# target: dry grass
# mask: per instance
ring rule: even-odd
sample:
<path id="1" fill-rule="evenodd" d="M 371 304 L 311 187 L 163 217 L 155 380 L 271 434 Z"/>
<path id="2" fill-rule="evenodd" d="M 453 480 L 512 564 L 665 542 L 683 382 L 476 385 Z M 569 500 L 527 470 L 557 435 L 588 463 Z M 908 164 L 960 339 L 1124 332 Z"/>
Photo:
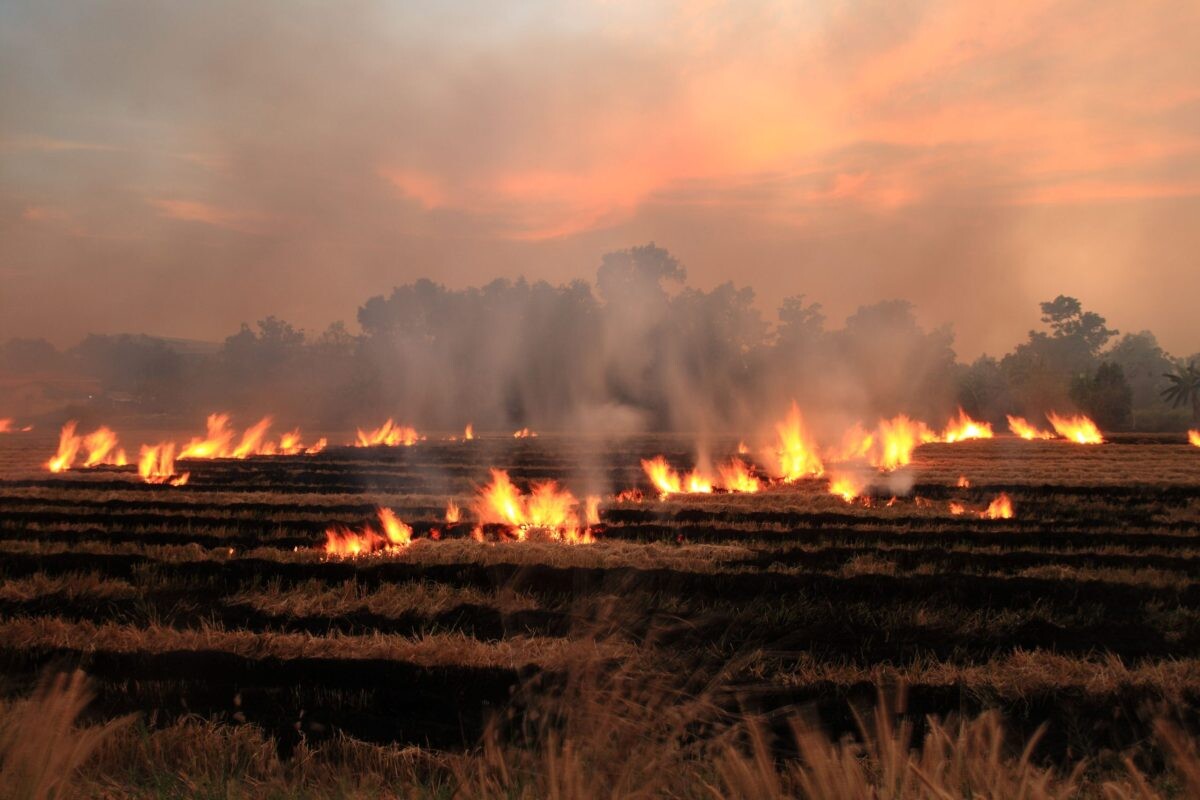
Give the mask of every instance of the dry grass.
<path id="1" fill-rule="evenodd" d="M 0 795 L 13 800 L 49 800 L 66 796 L 76 772 L 103 740 L 127 724 L 130 718 L 117 719 L 100 726 L 77 727 L 76 720 L 92 698 L 84 673 L 78 671 L 70 675 L 58 674 L 45 680 L 30 699 L 0 707 Z"/>

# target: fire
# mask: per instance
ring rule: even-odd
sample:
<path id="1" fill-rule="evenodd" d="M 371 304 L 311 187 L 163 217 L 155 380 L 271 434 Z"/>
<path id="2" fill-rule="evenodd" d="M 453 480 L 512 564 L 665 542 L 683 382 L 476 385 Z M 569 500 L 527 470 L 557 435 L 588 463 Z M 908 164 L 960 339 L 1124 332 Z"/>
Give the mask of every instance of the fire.
<path id="1" fill-rule="evenodd" d="M 1188 440 L 1191 445 L 1198 447 L 1200 447 L 1200 430 L 1188 430 Z"/>
<path id="2" fill-rule="evenodd" d="M 958 477 L 958 479 L 956 484 L 958 488 L 969 488 L 971 484 L 970 480 L 964 475 Z"/>
<path id="3" fill-rule="evenodd" d="M 325 551 L 328 556 L 343 557 L 354 557 L 375 552 L 396 552 L 410 545 L 412 541 L 412 528 L 398 519 L 391 509 L 379 507 L 377 513 L 383 532 L 377 530 L 366 524 L 360 532 L 340 526 L 334 526 L 325 531 L 326 538 Z"/>
<path id="4" fill-rule="evenodd" d="M 585 523 L 590 526 L 600 524 L 599 506 L 601 498 L 597 495 L 588 495 L 585 499 Z"/>
<path id="5" fill-rule="evenodd" d="M 398 425 L 390 417 L 381 427 L 372 431 L 357 430 L 357 441 L 356 446 L 365 447 L 380 445 L 391 446 L 410 446 L 425 439 L 413 427 Z"/>
<path id="6" fill-rule="evenodd" d="M 881 420 L 878 425 L 877 440 L 872 447 L 870 460 L 873 466 L 885 471 L 891 471 L 910 464 L 915 448 L 923 443 L 936 440 L 936 437 L 923 422 L 913 420 L 905 415 L 901 414 L 890 420 Z"/>
<path id="7" fill-rule="evenodd" d="M 522 429 L 518 430 L 513 433 L 513 438 L 535 438 L 538 436 L 537 432 L 533 431 L 527 427 L 523 427 Z"/>
<path id="8" fill-rule="evenodd" d="M 128 463 L 125 451 L 119 448 L 117 435 L 109 428 L 103 426 L 83 438 L 82 445 L 88 452 L 83 467 L 90 467 L 104 465 L 124 466 Z"/>
<path id="9" fill-rule="evenodd" d="M 12 418 L 0 418 L 0 433 L 8 433 L 14 431 L 14 423 Z"/>
<path id="10" fill-rule="evenodd" d="M 986 510 L 980 513 L 981 518 L 990 519 L 1010 519 L 1014 517 L 1014 512 L 1012 502 L 1008 495 L 1002 492 L 991 502 Z"/>
<path id="11" fill-rule="evenodd" d="M 749 449 L 743 441 L 739 441 L 737 448 L 737 453 L 740 455 L 746 455 L 750 453 Z"/>
<path id="12" fill-rule="evenodd" d="M 305 447 L 302 442 L 301 434 L 299 428 L 290 432 L 282 434 L 277 451 L 279 455 L 291 456 L 304 454 L 311 455 L 322 452 L 327 447 L 327 440 L 324 436 L 311 446 Z"/>
<path id="13" fill-rule="evenodd" d="M 952 501 L 949 505 L 949 510 L 951 514 L 956 516 L 963 515 L 966 511 L 965 506 L 961 503 Z"/>
<path id="14" fill-rule="evenodd" d="M 590 530 L 580 526 L 577 510 L 579 503 L 573 494 L 566 490 L 560 490 L 555 481 L 533 482 L 528 495 L 521 493 L 513 484 L 505 470 L 491 469 L 492 483 L 480 490 L 474 508 L 480 523 L 496 523 L 508 526 L 510 535 L 519 541 L 524 541 L 530 531 L 541 531 L 554 539 L 570 543 L 592 543 L 594 539 Z"/>
<path id="15" fill-rule="evenodd" d="M 942 440 L 949 443 L 974 439 L 991 439 L 994 435 L 990 423 L 984 423 L 973 420 L 960 407 L 958 417 L 950 420 L 942 436 Z"/>
<path id="16" fill-rule="evenodd" d="M 444 518 L 446 523 L 453 524 L 461 522 L 461 510 L 454 500 L 450 500 L 447 504 Z"/>
<path id="17" fill-rule="evenodd" d="M 1046 439 L 1051 439 L 1055 438 L 1054 432 L 1044 431 L 1039 429 L 1027 422 L 1024 418 L 1011 415 L 1007 415 L 1007 419 L 1009 428 L 1012 433 L 1025 440 Z"/>
<path id="18" fill-rule="evenodd" d="M 837 461 L 850 461 L 862 459 L 868 459 L 876 441 L 875 434 L 868 432 L 861 424 L 857 423 L 843 434 L 841 447 L 836 453 L 830 456 L 830 460 Z"/>
<path id="19" fill-rule="evenodd" d="M 644 471 L 659 492 L 660 498 L 664 498 L 671 494 L 690 493 L 711 493 L 713 489 L 712 482 L 694 471 L 686 475 L 682 475 L 671 468 L 664 457 L 660 455 L 648 460 L 642 459 L 641 464 Z"/>
<path id="20" fill-rule="evenodd" d="M 53 473 L 61 472 L 70 468 L 74 461 L 82 443 L 82 438 L 75 434 L 77 424 L 74 420 L 66 422 L 61 430 L 57 454 L 49 460 L 46 465 L 49 471 Z"/>
<path id="21" fill-rule="evenodd" d="M 784 481 L 791 482 L 807 477 L 820 477 L 824 472 L 824 466 L 820 458 L 815 444 L 806 431 L 798 406 L 793 402 L 787 418 L 776 425 L 778 440 L 775 453 L 778 466 L 778 474 Z"/>
<path id="22" fill-rule="evenodd" d="M 1094 422 L 1084 415 L 1077 415 L 1069 417 L 1060 416 L 1054 412 L 1048 412 L 1047 417 L 1058 434 L 1067 439 L 1080 444 L 1100 444 L 1104 442 L 1103 436 Z"/>
<path id="23" fill-rule="evenodd" d="M 644 501 L 644 494 L 640 489 L 632 488 L 623 491 L 617 494 L 614 498 L 616 502 L 621 503 L 627 502 L 634 503 L 640 503 Z"/>
<path id="24" fill-rule="evenodd" d="M 762 488 L 761 481 L 753 473 L 750 467 L 742 460 L 738 458 L 733 458 L 729 462 L 718 467 L 720 477 L 719 486 L 729 492 L 757 493 Z"/>
<path id="25" fill-rule="evenodd" d="M 830 493 L 840 497 L 847 503 L 851 503 L 862 494 L 863 486 L 861 482 L 852 476 L 846 475 L 831 476 L 829 488 Z"/>
<path id="26" fill-rule="evenodd" d="M 152 484 L 168 484 L 174 486 L 180 486 L 186 484 L 190 476 L 187 472 L 176 475 L 175 470 L 175 444 L 171 442 L 165 442 L 158 445 L 142 445 L 139 455 L 138 471 L 144 482 Z"/>
<path id="27" fill-rule="evenodd" d="M 473 424 L 469 423 L 465 427 L 463 439 L 466 441 L 474 440 Z"/>
<path id="28" fill-rule="evenodd" d="M 273 421 L 270 416 L 266 416 L 245 430 L 235 444 L 236 431 L 229 426 L 229 414 L 215 413 L 208 416 L 206 422 L 206 435 L 202 438 L 193 438 L 180 448 L 178 459 L 205 459 L 228 458 L 242 459 L 254 456 L 314 454 L 322 451 L 328 442 L 322 438 L 312 446 L 304 447 L 299 429 L 282 434 L 277 445 L 266 437 Z"/>
<path id="29" fill-rule="evenodd" d="M 189 458 L 204 459 L 221 457 L 229 452 L 234 433 L 228 426 L 229 418 L 227 414 L 210 414 L 207 418 L 206 424 L 207 432 L 204 439 L 194 438 L 184 445 L 179 454 L 179 458 Z"/>

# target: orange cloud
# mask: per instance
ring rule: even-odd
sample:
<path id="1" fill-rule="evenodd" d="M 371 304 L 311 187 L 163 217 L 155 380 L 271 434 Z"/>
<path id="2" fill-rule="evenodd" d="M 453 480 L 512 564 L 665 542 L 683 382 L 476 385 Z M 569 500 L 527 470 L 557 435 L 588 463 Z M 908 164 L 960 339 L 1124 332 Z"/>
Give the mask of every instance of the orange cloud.
<path id="1" fill-rule="evenodd" d="M 161 216 L 178 221 L 195 222 L 245 233 L 265 233 L 265 225 L 270 219 L 268 215 L 227 209 L 203 202 L 186 200 L 160 198 L 151 201 L 153 205 L 159 209 Z"/>

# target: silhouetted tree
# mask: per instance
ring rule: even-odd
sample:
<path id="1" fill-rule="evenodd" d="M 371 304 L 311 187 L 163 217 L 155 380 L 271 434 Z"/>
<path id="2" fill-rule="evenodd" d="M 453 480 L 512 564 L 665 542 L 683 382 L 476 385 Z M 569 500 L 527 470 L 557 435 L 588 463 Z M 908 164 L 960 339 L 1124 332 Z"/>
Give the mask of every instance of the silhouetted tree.
<path id="1" fill-rule="evenodd" d="M 1120 430 L 1128 426 L 1132 411 L 1132 391 L 1119 365 L 1103 361 L 1092 376 L 1077 376 L 1072 382 L 1069 392 L 1071 399 L 1103 429 Z"/>
<path id="2" fill-rule="evenodd" d="M 1187 366 L 1177 365 L 1174 372 L 1164 373 L 1163 377 L 1171 384 L 1162 390 L 1162 397 L 1174 408 L 1185 406 L 1190 404 L 1191 408 L 1193 421 L 1200 422 L 1200 369 L 1195 361 L 1191 361 Z"/>

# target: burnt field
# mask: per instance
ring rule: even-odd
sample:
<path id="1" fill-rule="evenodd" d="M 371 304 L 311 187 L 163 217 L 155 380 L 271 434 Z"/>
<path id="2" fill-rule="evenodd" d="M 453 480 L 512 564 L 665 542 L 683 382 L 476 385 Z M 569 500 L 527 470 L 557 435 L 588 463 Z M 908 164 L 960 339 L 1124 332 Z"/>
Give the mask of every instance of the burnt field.
<path id="1" fill-rule="evenodd" d="M 845 502 L 817 478 L 746 494 L 717 493 L 654 499 L 638 461 L 660 453 L 682 469 L 694 458 L 689 438 L 645 437 L 614 442 L 557 436 L 421 442 L 411 447 L 333 447 L 314 455 L 181 462 L 191 480 L 179 487 L 143 485 L 132 467 L 77 470 L 51 476 L 37 468 L 55 446 L 46 436 L 23 434 L 0 441 L 0 684 L 6 697 L 25 696 L 47 668 L 81 667 L 96 681 L 92 720 L 137 712 L 149 730 L 199 718 L 222 729 L 260 728 L 282 756 L 332 740 L 454 754 L 476 746 L 490 718 L 519 719 L 534 695 L 567 685 L 580 662 L 615 671 L 637 663 L 708 699 L 719 714 L 755 713 L 782 729 L 791 710 L 804 707 L 834 736 L 854 730 L 853 706 L 873 703 L 879 686 L 903 684 L 913 719 L 999 710 L 1017 742 L 1049 723 L 1036 752 L 1041 763 L 1068 767 L 1083 757 L 1103 765 L 1128 752 L 1155 766 L 1143 749 L 1162 716 L 1194 731 L 1200 717 L 1200 450 L 1175 437 L 1119 437 L 1100 446 L 1007 438 L 921 446 L 902 474 L 909 492 L 878 487 L 868 501 Z M 547 479 L 602 498 L 592 544 L 569 545 L 532 534 L 525 541 L 473 540 L 472 505 L 491 468 L 504 468 L 517 486 Z M 412 544 L 396 552 L 353 559 L 325 556 L 325 529 L 371 524 L 382 506 L 412 527 Z M 978 512 L 1002 492 L 1012 499 L 1012 519 L 983 519 Z M 616 501 L 615 493 L 636 486 L 646 491 L 642 502 Z M 449 500 L 463 508 L 462 522 L 444 521 Z"/>

